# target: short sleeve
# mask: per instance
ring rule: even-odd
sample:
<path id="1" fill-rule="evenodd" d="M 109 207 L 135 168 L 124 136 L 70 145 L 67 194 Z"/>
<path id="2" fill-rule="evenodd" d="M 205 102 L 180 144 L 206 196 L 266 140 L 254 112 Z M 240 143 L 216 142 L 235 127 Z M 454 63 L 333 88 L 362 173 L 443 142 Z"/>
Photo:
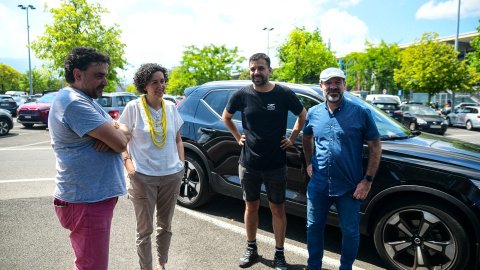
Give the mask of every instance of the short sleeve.
<path id="1" fill-rule="evenodd" d="M 103 124 L 108 121 L 105 117 L 98 112 L 91 104 L 85 101 L 80 99 L 71 102 L 65 110 L 64 117 L 63 121 L 80 137 L 82 137 L 87 133 L 95 129 Z"/>

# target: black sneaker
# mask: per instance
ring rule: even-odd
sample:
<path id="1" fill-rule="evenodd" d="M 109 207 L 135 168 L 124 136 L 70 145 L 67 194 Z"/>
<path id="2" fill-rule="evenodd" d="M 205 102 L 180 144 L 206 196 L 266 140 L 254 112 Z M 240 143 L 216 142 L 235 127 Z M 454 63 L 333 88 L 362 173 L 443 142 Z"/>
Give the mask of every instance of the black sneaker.
<path id="1" fill-rule="evenodd" d="M 253 264 L 254 259 L 258 257 L 258 252 L 256 248 L 248 247 L 247 247 L 245 252 L 239 260 L 239 266 L 243 268 L 251 266 L 252 262 Z"/>
<path id="2" fill-rule="evenodd" d="M 275 268 L 275 270 L 287 270 L 287 264 L 285 260 L 285 257 L 283 253 L 276 253 L 274 257 L 273 265 Z"/>

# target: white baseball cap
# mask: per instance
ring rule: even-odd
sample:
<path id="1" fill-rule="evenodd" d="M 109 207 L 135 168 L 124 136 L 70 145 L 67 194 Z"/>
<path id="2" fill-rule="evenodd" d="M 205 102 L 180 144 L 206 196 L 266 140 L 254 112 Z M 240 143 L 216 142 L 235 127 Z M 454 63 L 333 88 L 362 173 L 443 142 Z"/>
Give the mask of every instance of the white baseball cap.
<path id="1" fill-rule="evenodd" d="M 323 70 L 320 75 L 320 82 L 324 82 L 330 79 L 335 77 L 339 77 L 345 79 L 346 79 L 345 75 L 343 71 L 337 68 L 328 68 L 324 70 Z"/>

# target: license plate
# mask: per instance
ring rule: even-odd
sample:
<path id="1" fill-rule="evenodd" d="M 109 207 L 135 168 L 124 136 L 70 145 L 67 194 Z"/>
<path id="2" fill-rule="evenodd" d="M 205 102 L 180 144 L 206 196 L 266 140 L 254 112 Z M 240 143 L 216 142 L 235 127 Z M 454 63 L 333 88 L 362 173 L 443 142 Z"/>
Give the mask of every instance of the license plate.
<path id="1" fill-rule="evenodd" d="M 430 125 L 430 128 L 441 128 L 441 126 L 439 125 Z"/>
<path id="2" fill-rule="evenodd" d="M 0 104 L 2 106 L 8 106 L 10 104 L 1 103 L 3 104 Z"/>
<path id="3" fill-rule="evenodd" d="M 31 119 L 31 116 L 25 116 L 26 119 Z"/>

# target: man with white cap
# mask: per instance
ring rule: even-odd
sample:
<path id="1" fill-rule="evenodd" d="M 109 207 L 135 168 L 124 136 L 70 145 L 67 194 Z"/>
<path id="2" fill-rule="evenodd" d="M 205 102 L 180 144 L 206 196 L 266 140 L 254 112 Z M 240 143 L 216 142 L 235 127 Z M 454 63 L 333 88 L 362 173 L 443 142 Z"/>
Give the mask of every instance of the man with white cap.
<path id="1" fill-rule="evenodd" d="M 340 269 L 351 269 L 356 258 L 360 239 L 359 226 L 359 211 L 362 200 L 366 198 L 370 190 L 372 182 L 379 165 L 381 153 L 380 135 L 371 114 L 368 109 L 357 104 L 344 97 L 344 93 L 346 86 L 346 80 L 344 72 L 337 68 L 327 68 L 320 73 L 320 86 L 326 99 L 324 103 L 312 107 L 308 112 L 305 126 L 303 130 L 303 146 L 307 167 L 307 172 L 311 178 L 307 190 L 308 203 L 307 208 L 307 245 L 309 253 L 308 267 L 303 269 L 321 270 L 324 245 L 324 230 L 331 205 L 335 204 L 342 233 L 342 245 L 340 265 Z M 369 150 L 369 160 L 367 169 L 364 174 L 363 162 L 363 145 L 366 140 Z"/>

